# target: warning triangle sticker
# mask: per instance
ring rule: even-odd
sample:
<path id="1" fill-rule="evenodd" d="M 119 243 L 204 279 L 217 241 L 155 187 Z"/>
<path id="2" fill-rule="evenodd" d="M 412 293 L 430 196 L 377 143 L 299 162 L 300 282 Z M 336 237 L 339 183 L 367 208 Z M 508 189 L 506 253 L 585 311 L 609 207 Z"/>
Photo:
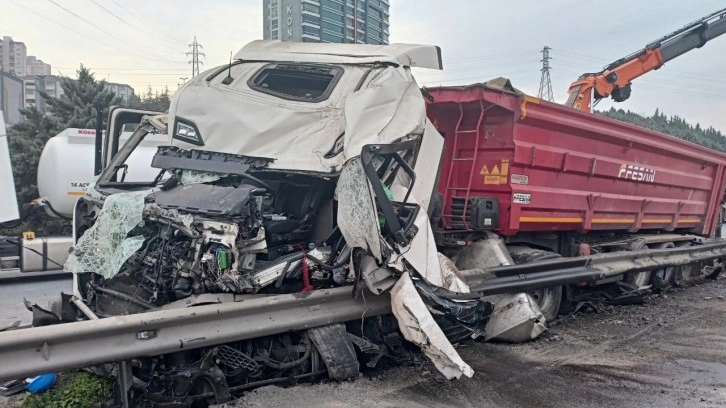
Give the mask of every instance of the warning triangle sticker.
<path id="1" fill-rule="evenodd" d="M 497 165 L 494 165 L 494 166 L 490 174 L 493 175 L 500 175 L 500 173 L 499 169 Z"/>
<path id="2" fill-rule="evenodd" d="M 480 175 L 484 175 L 485 176 L 490 174 L 486 165 L 484 165 L 481 170 Z"/>

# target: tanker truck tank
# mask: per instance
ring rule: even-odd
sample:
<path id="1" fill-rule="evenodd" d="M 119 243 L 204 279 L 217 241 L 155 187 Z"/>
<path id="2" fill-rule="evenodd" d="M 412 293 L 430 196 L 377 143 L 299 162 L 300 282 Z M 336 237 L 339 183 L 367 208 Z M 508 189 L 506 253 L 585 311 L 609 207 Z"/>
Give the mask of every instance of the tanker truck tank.
<path id="1" fill-rule="evenodd" d="M 10 221 L 19 218 L 19 212 L 16 199 L 14 180 L 11 166 L 9 150 L 3 114 L 2 110 L 0 110 L 0 223 Z"/>
<path id="2" fill-rule="evenodd" d="M 61 215 L 71 217 L 76 202 L 84 193 L 93 180 L 94 164 L 95 130 L 89 129 L 68 128 L 49 140 L 45 145 L 39 161 L 37 177 L 38 188 L 40 197 L 50 204 L 53 210 Z M 149 166 L 158 146 L 169 144 L 167 134 L 150 134 L 132 154 L 127 162 L 128 166 L 125 181 L 146 181 L 155 177 L 159 171 Z M 120 138 L 120 143 L 124 143 L 133 132 L 125 129 Z M 52 216 L 56 215 L 46 207 L 48 213 Z"/>

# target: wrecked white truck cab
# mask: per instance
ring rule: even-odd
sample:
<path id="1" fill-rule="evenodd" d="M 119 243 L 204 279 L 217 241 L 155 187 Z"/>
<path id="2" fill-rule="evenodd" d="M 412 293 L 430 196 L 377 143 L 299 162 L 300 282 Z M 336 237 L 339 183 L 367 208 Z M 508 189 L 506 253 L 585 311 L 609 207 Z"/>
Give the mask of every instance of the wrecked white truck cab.
<path id="1" fill-rule="evenodd" d="M 240 50 L 231 64 L 208 70 L 177 91 L 167 115 L 147 116 L 125 145 L 105 144 L 106 165 L 93 188 L 77 204 L 74 225 L 77 241 L 65 269 L 74 273 L 74 293 L 99 316 L 112 316 L 212 302 L 239 301 L 249 297 L 351 286 L 353 295 L 391 296 L 391 308 L 403 337 L 419 346 L 448 379 L 474 374 L 449 342 L 482 335 L 491 311 L 491 304 L 480 299 L 450 300 L 437 295 L 437 287 L 460 295 L 470 291 L 452 261 L 438 252 L 429 218 L 444 140 L 426 117 L 424 98 L 410 71 L 410 67 L 442 69 L 438 47 L 402 44 L 383 46 L 254 41 Z M 283 333 L 278 338 L 231 347 L 235 362 L 246 361 L 245 375 L 279 376 L 307 361 L 313 342 L 320 350 L 321 332 L 310 334 Z M 126 159 L 147 133 L 168 133 L 170 145 L 161 147 L 152 161 L 149 183 L 125 183 Z M 361 326 L 360 340 L 374 337 Z"/>

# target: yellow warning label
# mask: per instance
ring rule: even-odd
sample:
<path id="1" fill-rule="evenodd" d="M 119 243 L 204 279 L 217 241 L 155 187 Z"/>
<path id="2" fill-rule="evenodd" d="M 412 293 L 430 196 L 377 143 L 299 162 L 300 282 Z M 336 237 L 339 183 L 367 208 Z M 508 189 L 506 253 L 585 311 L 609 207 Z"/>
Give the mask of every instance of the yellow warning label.
<path id="1" fill-rule="evenodd" d="M 484 176 L 484 184 L 489 184 L 500 185 L 507 184 L 508 180 L 509 160 L 501 160 L 500 164 L 495 164 L 492 168 L 491 173 L 486 165 L 483 166 L 481 170 L 480 175 Z"/>
<path id="2" fill-rule="evenodd" d="M 502 160 L 501 165 L 501 172 L 499 184 L 507 184 L 508 180 L 507 178 L 509 166 L 509 160 Z"/>
<path id="3" fill-rule="evenodd" d="M 28 240 L 30 240 L 35 239 L 35 235 L 34 231 L 24 231 L 22 234 L 23 239 Z"/>
<path id="4" fill-rule="evenodd" d="M 500 177 L 498 176 L 493 176 L 489 175 L 491 176 L 485 176 L 484 180 L 484 184 L 493 184 L 497 185 L 500 184 Z"/>

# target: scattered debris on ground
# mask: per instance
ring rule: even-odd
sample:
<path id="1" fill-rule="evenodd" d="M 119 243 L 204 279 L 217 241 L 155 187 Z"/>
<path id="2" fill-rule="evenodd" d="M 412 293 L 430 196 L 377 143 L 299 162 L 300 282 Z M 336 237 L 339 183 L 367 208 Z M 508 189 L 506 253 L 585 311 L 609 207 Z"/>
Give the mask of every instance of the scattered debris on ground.
<path id="1" fill-rule="evenodd" d="M 217 406 L 227 408 L 281 406 L 312 407 L 425 407 L 429 406 L 472 407 L 568 406 L 589 407 L 609 406 L 706 407 L 724 406 L 726 401 L 726 302 L 715 301 L 726 294 L 726 282 L 703 281 L 686 288 L 670 289 L 667 293 L 647 295 L 642 305 L 615 306 L 602 304 L 559 319 L 535 341 L 521 344 L 470 342 L 457 345 L 457 351 L 475 370 L 473 378 L 448 381 L 426 364 L 388 369 L 345 383 L 328 382 L 285 388 L 270 386 L 251 391 L 238 401 Z"/>

